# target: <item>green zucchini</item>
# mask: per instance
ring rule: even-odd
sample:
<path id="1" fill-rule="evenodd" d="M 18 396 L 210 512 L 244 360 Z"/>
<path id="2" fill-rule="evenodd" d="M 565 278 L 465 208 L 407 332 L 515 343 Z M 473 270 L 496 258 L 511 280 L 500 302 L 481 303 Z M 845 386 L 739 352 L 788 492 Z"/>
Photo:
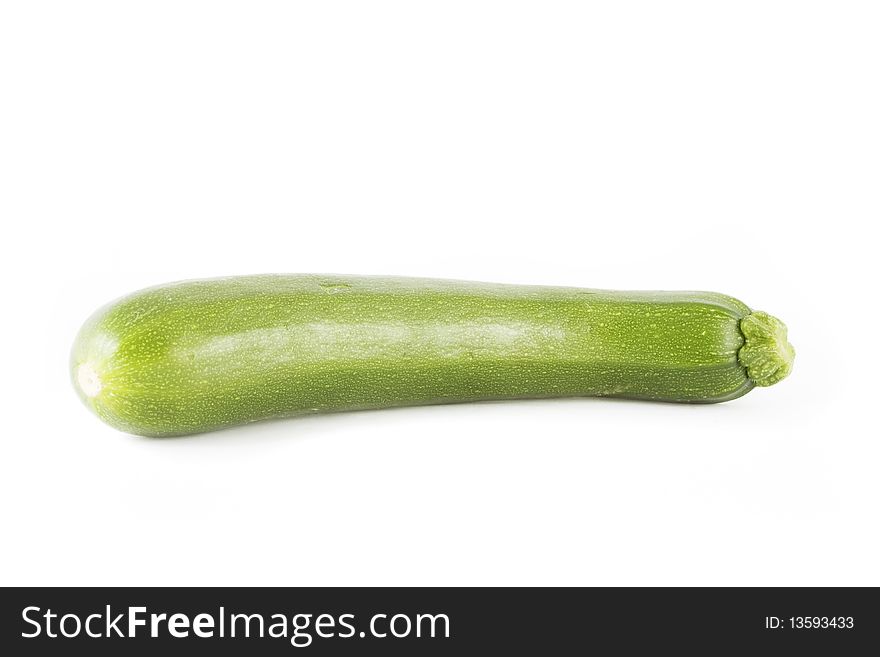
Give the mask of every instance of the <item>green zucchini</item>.
<path id="1" fill-rule="evenodd" d="M 102 419 L 119 430 L 151 437 L 196 433 L 264 419 L 316 412 L 497 399 L 572 396 L 605 396 L 680 402 L 719 402 L 738 398 L 754 387 L 774 384 L 789 373 L 794 355 L 783 323 L 730 297 L 710 292 L 626 292 L 405 278 L 302 275 L 265 275 L 179 282 L 140 291 L 99 309 L 81 329 L 72 351 L 72 380 L 82 400 Z"/>

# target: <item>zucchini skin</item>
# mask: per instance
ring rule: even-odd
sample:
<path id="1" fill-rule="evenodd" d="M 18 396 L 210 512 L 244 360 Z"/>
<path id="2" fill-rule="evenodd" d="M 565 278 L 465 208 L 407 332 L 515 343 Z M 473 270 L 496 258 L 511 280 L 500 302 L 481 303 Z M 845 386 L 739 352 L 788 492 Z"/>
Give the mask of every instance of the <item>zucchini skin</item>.
<path id="1" fill-rule="evenodd" d="M 139 291 L 101 308 L 83 326 L 72 349 L 71 374 L 80 397 L 105 422 L 123 431 L 148 436 L 185 435 L 271 418 L 318 412 L 497 399 L 575 396 L 608 396 L 676 402 L 720 402 L 738 398 L 757 385 L 737 356 L 746 343 L 740 322 L 753 314 L 745 304 L 725 295 L 707 292 L 623 292 L 554 287 L 507 285 L 413 278 L 318 275 L 263 275 L 178 282 Z"/>

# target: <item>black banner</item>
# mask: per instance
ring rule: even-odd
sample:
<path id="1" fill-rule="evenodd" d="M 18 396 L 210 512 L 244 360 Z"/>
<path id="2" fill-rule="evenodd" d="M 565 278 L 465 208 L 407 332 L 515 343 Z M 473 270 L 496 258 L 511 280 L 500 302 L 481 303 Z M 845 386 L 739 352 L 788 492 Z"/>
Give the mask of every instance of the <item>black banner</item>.
<path id="1" fill-rule="evenodd" d="M 421 655 L 478 653 L 557 654 L 598 649 L 615 654 L 634 654 L 652 645 L 657 653 L 710 655 L 733 650 L 777 654 L 865 654 L 863 650 L 880 645 L 880 603 L 876 589 L 812 588 L 663 589 L 569 588 L 335 588 L 8 588 L 2 590 L 2 653 L 8 655 L 62 655 L 74 650 L 91 655 L 149 654 L 178 655 L 209 654 L 329 654 Z"/>

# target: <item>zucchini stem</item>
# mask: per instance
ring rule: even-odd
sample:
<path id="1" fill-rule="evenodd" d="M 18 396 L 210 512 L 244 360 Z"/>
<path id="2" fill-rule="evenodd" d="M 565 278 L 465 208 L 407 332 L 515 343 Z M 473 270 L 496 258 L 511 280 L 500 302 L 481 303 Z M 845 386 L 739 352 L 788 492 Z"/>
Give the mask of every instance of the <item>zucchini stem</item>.
<path id="1" fill-rule="evenodd" d="M 782 321 L 762 311 L 755 311 L 740 320 L 740 328 L 745 338 L 745 343 L 738 353 L 738 359 L 741 365 L 746 368 L 748 377 L 758 386 L 764 387 L 773 385 L 788 376 L 792 369 L 795 351 L 787 338 L 787 327 Z"/>

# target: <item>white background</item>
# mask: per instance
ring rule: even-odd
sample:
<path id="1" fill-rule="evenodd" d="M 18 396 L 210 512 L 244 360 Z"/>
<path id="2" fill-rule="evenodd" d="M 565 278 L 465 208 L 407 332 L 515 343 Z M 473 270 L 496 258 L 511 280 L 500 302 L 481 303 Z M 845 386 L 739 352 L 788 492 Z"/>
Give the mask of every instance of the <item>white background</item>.
<path id="1" fill-rule="evenodd" d="M 5 3 L 0 11 L 0 214 L 2 221 L 2 447 L 0 453 L 0 580 L 3 584 L 218 585 L 880 585 L 877 434 L 878 308 L 875 224 L 880 217 L 880 14 L 872 2 L 469 2 L 39 2 Z M 799 355 L 791 378 L 726 405 L 686 406 L 588 399 L 481 404 L 332 415 L 258 425 L 185 439 L 153 440 L 127 436 L 103 425 L 79 403 L 68 381 L 67 354 L 79 324 L 100 304 L 141 287 L 182 278 L 265 272 L 392 274 L 623 289 L 707 289 L 728 293 L 784 319 Z"/>

